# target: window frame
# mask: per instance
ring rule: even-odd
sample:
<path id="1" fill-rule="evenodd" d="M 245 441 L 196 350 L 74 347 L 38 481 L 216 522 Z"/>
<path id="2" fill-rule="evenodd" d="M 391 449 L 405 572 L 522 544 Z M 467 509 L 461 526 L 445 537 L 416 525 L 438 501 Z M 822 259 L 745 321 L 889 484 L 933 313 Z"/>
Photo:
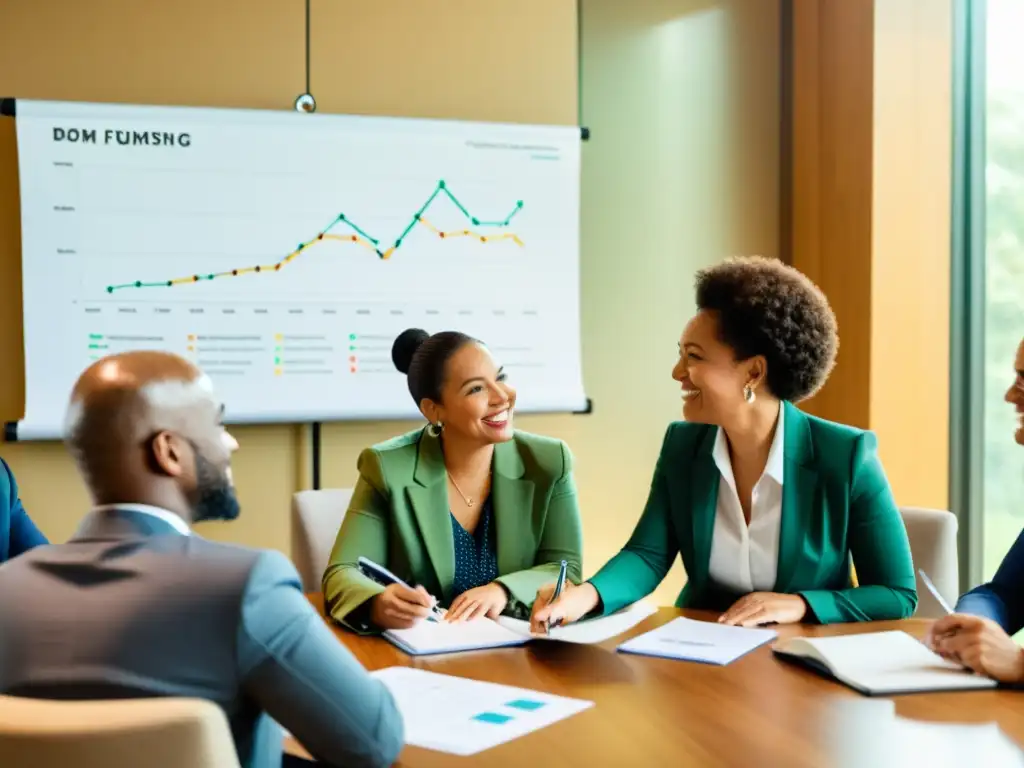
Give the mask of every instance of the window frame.
<path id="1" fill-rule="evenodd" d="M 958 554 L 961 593 L 982 582 L 984 551 L 984 423 L 986 231 L 986 68 L 987 0 L 954 0 L 953 101 L 951 276 L 950 381 L 950 439 L 949 492 L 950 508 L 958 517 L 959 533 Z"/>

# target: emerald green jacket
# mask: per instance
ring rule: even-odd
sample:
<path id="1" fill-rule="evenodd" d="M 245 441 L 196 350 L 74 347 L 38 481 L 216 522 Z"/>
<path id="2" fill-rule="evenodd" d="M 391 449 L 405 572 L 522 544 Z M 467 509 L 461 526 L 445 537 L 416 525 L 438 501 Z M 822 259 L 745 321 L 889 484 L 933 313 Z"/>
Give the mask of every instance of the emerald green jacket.
<path id="1" fill-rule="evenodd" d="M 809 416 L 785 402 L 783 498 L 775 592 L 802 595 L 810 609 L 807 619 L 825 623 L 898 619 L 912 616 L 917 604 L 915 577 L 907 534 L 876 451 L 874 434 Z M 657 463 L 646 507 L 627 545 L 590 580 L 600 595 L 604 614 L 612 612 L 649 594 L 661 583 L 679 553 L 688 579 L 675 604 L 679 607 L 724 611 L 740 596 L 709 578 L 709 564 L 720 476 L 712 455 L 718 427 L 676 422 L 669 427 Z M 859 586 L 852 586 L 851 562 L 855 565 Z"/>
<path id="2" fill-rule="evenodd" d="M 361 555 L 384 566 L 411 585 L 421 585 L 447 607 L 456 596 L 452 592 L 455 568 L 453 535 L 448 500 L 447 477 L 440 441 L 420 429 L 363 451 L 357 463 L 360 475 L 322 580 L 327 613 L 355 631 L 369 631 L 364 615 L 355 620 L 350 614 L 384 589 L 358 571 L 357 560 Z M 582 531 L 570 451 L 560 440 L 515 431 L 513 440 L 495 445 L 492 467 L 491 494 L 497 537 L 498 580 L 511 596 L 505 614 L 526 618 L 539 588 L 557 578 L 562 559 L 567 561 L 567 576 L 577 583 L 582 577 Z"/>

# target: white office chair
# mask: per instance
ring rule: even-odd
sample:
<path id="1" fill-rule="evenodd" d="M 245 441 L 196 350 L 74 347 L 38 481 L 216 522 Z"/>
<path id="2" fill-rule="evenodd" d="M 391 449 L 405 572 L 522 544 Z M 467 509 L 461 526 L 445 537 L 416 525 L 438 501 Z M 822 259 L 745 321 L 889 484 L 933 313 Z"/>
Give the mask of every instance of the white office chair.
<path id="1" fill-rule="evenodd" d="M 907 531 L 913 558 L 919 599 L 915 616 L 919 618 L 938 618 L 945 615 L 945 611 L 924 584 L 916 570 L 923 569 L 950 606 L 954 606 L 959 595 L 959 577 L 957 540 L 958 522 L 956 516 L 949 511 L 911 507 L 904 507 L 900 510 Z"/>
<path id="2" fill-rule="evenodd" d="M 228 721 L 222 709 L 210 701 L 176 697 L 106 701 L 48 701 L 0 695 L 0 765 L 46 768 L 53 766 L 73 766 L 77 768 L 135 768 L 141 764 L 149 768 L 238 768 L 239 764 Z"/>
<path id="3" fill-rule="evenodd" d="M 305 592 L 320 592 L 322 578 L 333 546 L 353 492 L 351 488 L 338 489 L 308 490 L 296 492 L 293 496 L 292 507 L 292 560 L 302 579 Z"/>

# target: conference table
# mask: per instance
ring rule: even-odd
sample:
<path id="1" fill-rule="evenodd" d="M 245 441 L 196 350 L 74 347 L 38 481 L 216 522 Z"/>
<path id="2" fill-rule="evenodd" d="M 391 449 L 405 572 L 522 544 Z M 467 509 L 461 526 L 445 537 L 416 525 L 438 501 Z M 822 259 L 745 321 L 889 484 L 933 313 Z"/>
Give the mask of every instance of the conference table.
<path id="1" fill-rule="evenodd" d="M 396 764 L 401 767 L 550 765 L 568 767 L 675 765 L 714 766 L 812 766 L 851 765 L 850 752 L 878 737 L 888 700 L 895 703 L 895 717 L 936 724 L 996 723 L 1018 748 L 1024 748 L 1024 692 L 1001 690 L 903 695 L 886 699 L 866 697 L 806 669 L 777 659 L 766 645 L 728 665 L 717 666 L 617 653 L 615 647 L 628 637 L 645 632 L 680 616 L 703 620 L 717 618 L 713 613 L 663 608 L 625 634 L 596 646 L 536 641 L 524 647 L 412 658 L 379 637 L 360 637 L 330 622 L 337 637 L 369 671 L 403 666 L 593 701 L 595 706 L 524 737 L 465 758 L 408 746 Z M 801 625 L 776 627 L 781 639 L 794 635 L 821 636 L 898 629 L 920 637 L 930 622 L 913 620 L 824 626 Z M 308 757 L 300 745 L 288 737 L 285 747 L 290 754 Z M 311 593 L 310 602 L 323 614 L 322 596 Z"/>

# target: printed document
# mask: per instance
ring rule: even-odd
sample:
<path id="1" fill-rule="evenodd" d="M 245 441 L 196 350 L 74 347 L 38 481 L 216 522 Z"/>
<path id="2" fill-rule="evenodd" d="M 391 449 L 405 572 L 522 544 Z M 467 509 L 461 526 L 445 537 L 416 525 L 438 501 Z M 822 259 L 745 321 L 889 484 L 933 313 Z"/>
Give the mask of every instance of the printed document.
<path id="1" fill-rule="evenodd" d="M 726 665 L 777 637 L 775 630 L 762 628 L 747 628 L 681 618 L 677 618 L 661 627 L 633 638 L 619 646 L 618 650 L 627 653 L 692 661 L 720 665 Z"/>
<path id="2" fill-rule="evenodd" d="M 371 674 L 387 686 L 394 697 L 404 720 L 406 744 L 456 755 L 471 755 L 523 736 L 581 712 L 593 706 L 593 702 L 556 696 L 541 692 L 473 680 L 404 667 L 390 667 Z"/>

